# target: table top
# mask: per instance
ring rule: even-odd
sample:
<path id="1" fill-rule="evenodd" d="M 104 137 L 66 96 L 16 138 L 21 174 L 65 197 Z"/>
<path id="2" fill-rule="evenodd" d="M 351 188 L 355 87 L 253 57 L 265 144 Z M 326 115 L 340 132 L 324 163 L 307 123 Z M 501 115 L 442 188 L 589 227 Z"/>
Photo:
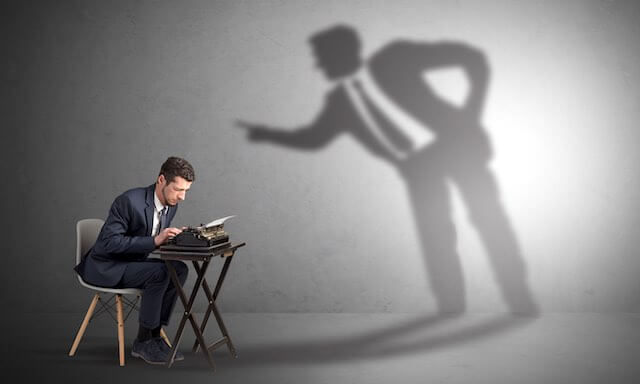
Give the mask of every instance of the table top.
<path id="1" fill-rule="evenodd" d="M 159 258 L 163 260 L 205 260 L 216 256 L 227 257 L 234 254 L 235 250 L 246 245 L 245 241 L 240 243 L 234 244 L 229 243 L 221 245 L 220 244 L 209 247 L 199 247 L 190 249 L 189 247 L 184 247 L 180 248 L 176 247 L 162 247 L 156 249 L 150 253 L 159 255 Z"/>

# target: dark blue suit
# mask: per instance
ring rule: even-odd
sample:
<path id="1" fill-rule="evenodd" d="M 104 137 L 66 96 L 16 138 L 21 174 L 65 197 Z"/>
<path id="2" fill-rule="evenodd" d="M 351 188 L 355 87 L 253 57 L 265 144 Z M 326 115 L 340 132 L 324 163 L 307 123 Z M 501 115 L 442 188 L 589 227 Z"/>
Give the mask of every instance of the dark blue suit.
<path id="1" fill-rule="evenodd" d="M 76 269 L 85 281 L 91 284 L 103 287 L 114 287 L 120 282 L 128 262 L 144 260 L 155 247 L 154 240 L 151 234 L 153 223 L 155 183 L 145 188 L 137 188 L 126 191 L 115 199 L 110 209 L 109 214 L 94 246 L 90 249 Z M 167 226 L 169 226 L 177 210 L 177 205 L 168 208 L 167 219 Z"/>
<path id="2" fill-rule="evenodd" d="M 139 321 L 148 328 L 154 328 L 161 323 L 166 325 L 176 298 L 175 287 L 171 284 L 165 264 L 156 259 L 147 259 L 148 254 L 156 248 L 151 232 L 153 225 L 155 183 L 147 187 L 128 190 L 116 198 L 111 207 L 107 218 L 94 245 L 87 253 L 75 269 L 87 283 L 101 287 L 138 288 L 143 290 Z M 188 269 L 183 262 L 173 262 L 182 285 L 186 280 Z M 167 212 L 167 226 L 169 226 L 177 210 L 177 206 L 170 206 Z"/>

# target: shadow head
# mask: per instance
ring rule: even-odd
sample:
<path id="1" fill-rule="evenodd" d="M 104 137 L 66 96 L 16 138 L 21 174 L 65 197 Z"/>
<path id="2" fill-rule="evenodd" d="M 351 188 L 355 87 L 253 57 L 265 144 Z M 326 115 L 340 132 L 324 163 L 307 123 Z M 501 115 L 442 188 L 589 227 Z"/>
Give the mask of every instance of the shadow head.
<path id="1" fill-rule="evenodd" d="M 356 31 L 351 27 L 343 25 L 337 25 L 332 27 L 318 32 L 310 37 L 309 42 L 313 50 L 318 68 L 321 69 L 329 80 L 335 80 L 352 75 L 359 69 L 362 63 L 361 58 L 361 43 Z"/>

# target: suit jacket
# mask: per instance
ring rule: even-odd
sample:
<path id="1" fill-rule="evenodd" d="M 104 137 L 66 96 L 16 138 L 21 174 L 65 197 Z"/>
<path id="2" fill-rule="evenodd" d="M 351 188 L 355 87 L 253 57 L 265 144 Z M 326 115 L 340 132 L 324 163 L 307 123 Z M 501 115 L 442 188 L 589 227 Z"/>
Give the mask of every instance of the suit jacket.
<path id="1" fill-rule="evenodd" d="M 74 269 L 86 282 L 96 286 L 113 287 L 117 285 L 121 279 L 127 265 L 130 261 L 142 261 L 156 248 L 151 232 L 153 223 L 155 183 L 145 188 L 137 188 L 126 191 L 115 199 L 111 207 L 107 218 L 94 245 L 83 257 L 82 261 Z M 167 226 L 169 226 L 177 210 L 177 206 L 168 207 L 167 218 Z"/>

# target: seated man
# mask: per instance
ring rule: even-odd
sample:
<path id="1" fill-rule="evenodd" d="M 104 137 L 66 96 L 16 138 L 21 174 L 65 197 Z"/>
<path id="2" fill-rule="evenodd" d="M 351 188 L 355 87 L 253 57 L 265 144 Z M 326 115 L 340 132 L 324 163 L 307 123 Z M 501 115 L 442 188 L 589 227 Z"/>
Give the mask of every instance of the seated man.
<path id="1" fill-rule="evenodd" d="M 170 349 L 160 337 L 161 326 L 167 325 L 177 298 L 176 288 L 171 280 L 164 261 L 146 258 L 149 253 L 172 237 L 180 233 L 182 229 L 170 227 L 171 222 L 176 213 L 178 202 L 183 200 L 195 177 L 193 168 L 186 160 L 170 156 L 162 165 L 160 172 L 155 183 L 147 187 L 128 190 L 116 198 L 111 207 L 107 218 L 95 243 L 75 269 L 86 282 L 96 286 L 122 288 L 138 288 L 143 290 L 139 315 L 139 332 L 132 349 L 132 355 L 152 364 L 163 364 L 169 359 Z M 188 270 L 186 263 L 178 261 L 172 261 L 181 284 L 186 281 Z M 183 360 L 184 355 L 177 353 L 175 360 Z"/>

